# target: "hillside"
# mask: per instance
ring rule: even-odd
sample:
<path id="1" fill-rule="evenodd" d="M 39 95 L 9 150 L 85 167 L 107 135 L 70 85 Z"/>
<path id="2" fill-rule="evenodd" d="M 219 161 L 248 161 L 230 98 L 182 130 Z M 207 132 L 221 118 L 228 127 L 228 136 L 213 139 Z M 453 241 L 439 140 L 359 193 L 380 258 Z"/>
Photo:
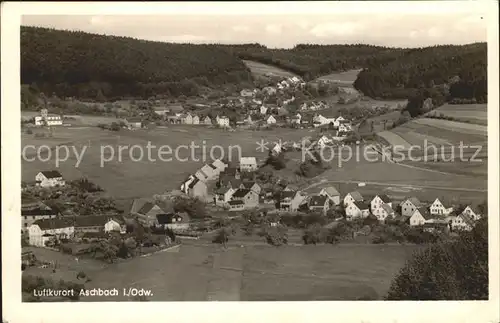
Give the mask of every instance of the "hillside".
<path id="1" fill-rule="evenodd" d="M 424 89 L 431 92 L 429 96 L 434 97 L 440 94 L 447 99 L 474 99 L 481 104 L 487 101 L 487 48 L 485 42 L 462 46 L 438 46 L 400 51 L 393 51 L 391 60 L 386 63 L 376 65 L 372 65 L 360 72 L 354 86 L 368 96 L 388 98 L 407 98 L 412 96 L 419 90 Z"/>
<path id="2" fill-rule="evenodd" d="M 298 45 L 291 49 L 271 49 L 255 44 L 235 46 L 230 47 L 234 54 L 243 59 L 251 60 L 279 67 L 297 74 L 309 81 L 334 72 L 341 72 L 356 69 L 363 69 L 359 74 L 354 83 L 355 87 L 367 96 L 391 99 L 405 99 L 417 95 L 419 90 L 428 90 L 424 97 L 431 97 L 437 101 L 454 100 L 474 100 L 479 103 L 486 102 L 487 98 L 487 48 L 485 42 L 460 46 L 454 46 L 450 45 L 411 49 L 393 48 L 365 45 Z"/>
<path id="3" fill-rule="evenodd" d="M 202 87 L 217 87 L 226 84 L 237 84 L 243 81 L 251 81 L 251 75 L 242 61 L 232 55 L 226 50 L 215 45 L 175 44 L 140 40 L 131 38 L 99 35 L 93 34 L 33 27 L 21 27 L 21 84 L 36 84 L 41 91 L 48 94 L 55 93 L 59 96 L 94 99 L 102 101 L 130 96 L 147 98 L 152 95 L 163 94 L 171 97 L 197 95 Z"/>

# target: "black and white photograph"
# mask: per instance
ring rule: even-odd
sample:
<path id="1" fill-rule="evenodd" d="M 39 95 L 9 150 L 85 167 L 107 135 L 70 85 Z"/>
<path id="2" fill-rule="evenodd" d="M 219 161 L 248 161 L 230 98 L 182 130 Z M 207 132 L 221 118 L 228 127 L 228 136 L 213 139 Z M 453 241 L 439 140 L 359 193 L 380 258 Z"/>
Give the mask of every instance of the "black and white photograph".
<path id="1" fill-rule="evenodd" d="M 270 302 L 298 308 L 311 301 L 415 301 L 483 301 L 484 312 L 456 312 L 478 322 L 498 322 L 498 272 L 498 3 L 486 1 L 309 2 L 102 3 L 52 3 L 44 9 L 41 3 L 2 3 L 2 228 L 3 252 L 15 253 L 8 261 L 21 308 L 36 303 L 84 303 L 129 302 L 129 310 L 139 311 L 142 302 Z M 5 25 L 8 10 L 19 18 Z M 4 34 L 14 41 L 4 46 Z M 331 302 L 341 310 L 343 302 Z"/>

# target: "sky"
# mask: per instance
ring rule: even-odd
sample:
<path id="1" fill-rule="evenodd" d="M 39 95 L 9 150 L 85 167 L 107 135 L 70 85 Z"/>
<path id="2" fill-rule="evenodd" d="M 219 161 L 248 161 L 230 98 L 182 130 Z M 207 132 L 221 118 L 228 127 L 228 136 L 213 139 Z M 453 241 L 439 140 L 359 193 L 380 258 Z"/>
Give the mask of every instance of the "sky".
<path id="1" fill-rule="evenodd" d="M 116 15 L 116 10 L 100 10 L 106 14 L 87 14 L 88 10 L 82 10 L 83 15 L 54 14 L 30 15 L 22 15 L 21 25 L 49 27 L 60 29 L 78 30 L 93 33 L 132 37 L 141 39 L 167 42 L 218 43 L 236 44 L 245 43 L 258 43 L 274 48 L 289 48 L 299 43 L 332 44 L 345 44 L 360 43 L 396 47 L 420 47 L 444 44 L 463 44 L 486 41 L 487 18 L 482 11 L 456 2 L 449 7 L 436 9 L 423 7 L 405 8 L 390 5 L 399 10 L 389 10 L 368 11 L 365 5 L 361 6 L 364 10 L 336 6 L 337 3 L 319 2 L 319 5 L 305 4 L 318 10 L 300 10 L 300 2 L 287 6 L 285 2 L 279 11 L 275 6 L 255 2 L 253 7 L 233 6 L 226 11 L 216 6 L 212 5 L 204 10 L 198 6 L 193 10 L 188 10 L 185 6 L 179 10 L 137 10 L 135 15 L 133 10 Z M 419 4 L 432 4 L 426 1 Z M 385 2 L 385 6 L 394 2 Z M 318 7 L 323 4 L 324 10 Z"/>

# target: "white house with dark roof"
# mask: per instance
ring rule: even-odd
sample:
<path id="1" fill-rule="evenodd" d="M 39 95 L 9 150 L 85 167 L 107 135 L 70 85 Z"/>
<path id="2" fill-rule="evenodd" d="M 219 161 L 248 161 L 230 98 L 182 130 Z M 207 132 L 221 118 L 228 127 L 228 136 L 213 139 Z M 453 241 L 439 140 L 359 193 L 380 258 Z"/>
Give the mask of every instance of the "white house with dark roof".
<path id="1" fill-rule="evenodd" d="M 53 210 L 49 207 L 40 201 L 28 198 L 22 198 L 21 207 L 21 214 L 22 224 L 21 231 L 27 231 L 28 229 L 35 221 L 45 219 L 53 219 L 57 217 L 57 212 Z"/>
<path id="2" fill-rule="evenodd" d="M 240 171 L 245 172 L 247 172 L 256 171 L 258 168 L 257 162 L 255 157 L 241 157 L 239 163 L 239 165 Z"/>
<path id="3" fill-rule="evenodd" d="M 464 213 L 462 213 L 452 218 L 451 223 L 451 227 L 453 231 L 471 231 L 474 225 L 474 221 L 471 216 L 468 215 Z"/>
<path id="4" fill-rule="evenodd" d="M 34 246 L 43 247 L 45 246 L 46 242 L 52 239 L 71 238 L 74 234 L 74 226 L 72 222 L 67 219 L 59 219 L 48 219 L 38 220 L 29 226 L 28 230 L 29 240 L 29 244 Z"/>
<path id="5" fill-rule="evenodd" d="M 460 213 L 463 214 L 464 214 L 468 216 L 473 220 L 476 221 L 480 220 L 482 216 L 477 208 L 478 207 L 476 207 L 472 205 L 469 205 L 465 207 L 465 209 Z"/>
<path id="6" fill-rule="evenodd" d="M 423 203 L 419 201 L 416 197 L 410 197 L 404 201 L 400 204 L 401 208 L 401 214 L 404 216 L 412 216 L 415 211 L 419 208 L 423 206 Z"/>
<path id="7" fill-rule="evenodd" d="M 369 216 L 370 212 L 370 207 L 368 203 L 365 203 L 361 201 L 356 201 L 349 203 L 345 209 L 346 217 L 347 220 L 350 220 L 358 218 L 365 218 Z"/>
<path id="8" fill-rule="evenodd" d="M 230 121 L 228 117 L 224 116 L 218 117 L 220 116 L 216 116 L 216 122 L 218 126 L 225 128 L 230 126 Z"/>
<path id="9" fill-rule="evenodd" d="M 436 198 L 430 207 L 430 213 L 433 215 L 447 216 L 453 211 L 453 207 L 448 205 L 444 205 L 446 204 L 438 198 Z"/>
<path id="10" fill-rule="evenodd" d="M 215 191 L 214 204 L 221 207 L 227 207 L 229 202 L 236 191 L 236 189 L 231 187 L 220 187 Z"/>
<path id="11" fill-rule="evenodd" d="M 390 204 L 382 204 L 380 208 L 376 210 L 377 212 L 375 215 L 379 221 L 384 221 L 387 219 L 394 219 L 396 215 L 394 210 Z"/>
<path id="12" fill-rule="evenodd" d="M 416 209 L 409 219 L 409 222 L 410 226 L 423 226 L 431 218 L 430 214 L 426 208 L 425 207 L 421 207 Z"/>
<path id="13" fill-rule="evenodd" d="M 390 198 L 386 195 L 384 194 L 380 194 L 382 195 L 377 195 L 372 199 L 370 203 L 371 213 L 378 217 L 379 217 L 379 214 L 382 218 L 382 213 L 385 213 L 387 210 L 382 209 L 383 205 L 388 205 L 392 210 L 392 202 Z"/>
<path id="14" fill-rule="evenodd" d="M 299 191 L 291 191 L 283 190 L 281 193 L 279 203 L 279 209 L 282 211 L 286 211 L 293 212 L 297 211 L 302 204 L 303 204 L 306 199 L 306 196 Z"/>
<path id="15" fill-rule="evenodd" d="M 340 194 L 336 188 L 332 186 L 330 186 L 322 189 L 319 193 L 319 195 L 326 196 L 328 197 L 331 202 L 335 205 L 339 205 L 340 203 Z"/>
<path id="16" fill-rule="evenodd" d="M 259 194 L 249 189 L 240 188 L 235 191 L 232 196 L 231 200 L 234 201 L 241 201 L 244 203 L 244 207 L 245 209 L 250 208 L 254 208 L 258 206 L 259 204 Z"/>
<path id="17" fill-rule="evenodd" d="M 364 199 L 362 195 L 357 191 L 354 191 L 349 193 L 344 197 L 343 204 L 344 202 L 344 207 L 346 207 L 350 204 L 356 202 L 360 202 L 364 201 Z"/>
<path id="18" fill-rule="evenodd" d="M 228 202 L 229 211 L 240 211 L 245 210 L 245 205 L 244 201 L 240 200 L 232 200 Z"/>
<path id="19" fill-rule="evenodd" d="M 36 184 L 37 186 L 46 187 L 65 186 L 65 180 L 64 180 L 62 175 L 59 171 L 53 170 L 49 171 L 42 171 L 38 173 L 35 177 Z"/>
<path id="20" fill-rule="evenodd" d="M 309 210 L 315 212 L 320 212 L 324 214 L 326 214 L 329 209 L 330 205 L 330 201 L 328 197 L 324 195 L 317 195 L 311 197 L 308 204 Z"/>

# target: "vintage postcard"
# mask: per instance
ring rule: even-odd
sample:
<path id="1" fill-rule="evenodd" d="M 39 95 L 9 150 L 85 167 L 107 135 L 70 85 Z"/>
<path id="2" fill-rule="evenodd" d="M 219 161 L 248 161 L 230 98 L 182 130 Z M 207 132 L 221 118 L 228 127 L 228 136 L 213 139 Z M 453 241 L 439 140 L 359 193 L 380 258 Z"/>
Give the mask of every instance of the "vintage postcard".
<path id="1" fill-rule="evenodd" d="M 343 321 L 498 322 L 499 107 L 498 102 L 498 4 L 492 1 L 337 2 L 11 3 L 2 3 L 2 214 L 4 321 L 14 322 L 122 321 L 126 319 L 169 320 L 249 320 L 296 321 L 336 318 Z"/>

